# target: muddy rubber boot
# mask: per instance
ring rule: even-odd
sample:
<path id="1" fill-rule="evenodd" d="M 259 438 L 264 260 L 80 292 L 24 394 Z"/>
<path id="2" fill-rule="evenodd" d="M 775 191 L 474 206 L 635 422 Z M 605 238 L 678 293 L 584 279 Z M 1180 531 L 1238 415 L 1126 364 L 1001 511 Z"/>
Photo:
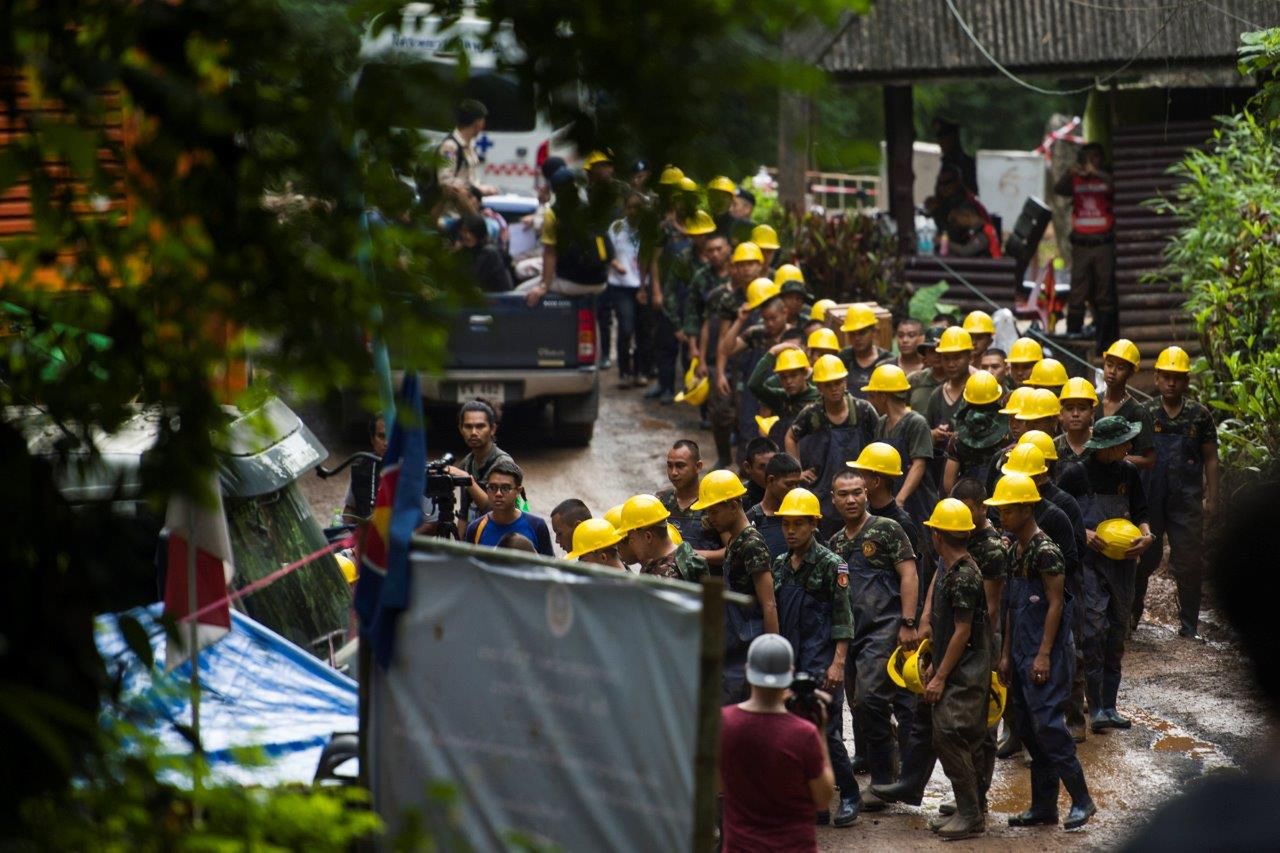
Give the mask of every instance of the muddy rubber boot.
<path id="1" fill-rule="evenodd" d="M 941 803 L 938 810 L 940 816 L 949 817 L 954 816 L 957 812 L 957 804 L 955 798 L 946 800 Z"/>
<path id="2" fill-rule="evenodd" d="M 1076 829 L 1085 825 L 1098 810 L 1089 793 L 1083 769 L 1077 769 L 1072 771 L 1062 773 L 1061 778 L 1063 784 L 1071 797 L 1072 806 L 1062 826 L 1066 830 Z"/>
<path id="3" fill-rule="evenodd" d="M 937 833 L 953 819 L 954 815 L 940 815 L 929 819 L 927 825 L 930 831 Z"/>
<path id="4" fill-rule="evenodd" d="M 936 757 L 927 743 L 913 741 L 907 751 L 907 759 L 903 762 L 900 774 L 896 782 L 889 784 L 872 784 L 869 789 L 871 793 L 881 800 L 888 803 L 902 803 L 914 806 L 920 805 L 923 799 L 923 793 L 936 763 Z"/>
<path id="5" fill-rule="evenodd" d="M 1008 818 L 1008 825 L 1012 827 L 1025 827 L 1043 825 L 1056 825 L 1058 821 L 1057 801 L 1058 781 L 1056 773 L 1033 765 L 1031 769 L 1031 806 L 1026 811 Z"/>
<path id="6" fill-rule="evenodd" d="M 947 840 L 956 840 L 969 837 L 985 832 L 985 825 L 976 790 L 970 789 L 956 790 L 957 811 L 950 821 L 938 830 L 938 835 Z"/>

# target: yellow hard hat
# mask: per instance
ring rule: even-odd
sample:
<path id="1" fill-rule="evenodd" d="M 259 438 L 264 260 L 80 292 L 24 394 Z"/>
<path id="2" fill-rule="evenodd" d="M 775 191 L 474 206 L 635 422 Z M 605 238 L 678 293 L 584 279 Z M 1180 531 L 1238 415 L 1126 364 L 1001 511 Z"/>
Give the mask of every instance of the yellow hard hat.
<path id="1" fill-rule="evenodd" d="M 588 154 L 584 161 L 584 168 L 589 169 L 596 165 L 603 164 L 612 163 L 612 158 L 604 152 L 596 150 Z"/>
<path id="2" fill-rule="evenodd" d="M 754 243 L 764 250 L 778 250 L 780 247 L 776 231 L 773 227 L 767 224 L 758 224 L 752 229 L 750 241 Z"/>
<path id="3" fill-rule="evenodd" d="M 572 537 L 573 550 L 568 553 L 566 558 L 570 560 L 576 560 L 589 553 L 617 545 L 622 540 L 623 536 L 606 518 L 591 518 L 580 522 L 574 530 Z"/>
<path id="4" fill-rule="evenodd" d="M 898 450 L 886 442 L 873 442 L 862 449 L 856 461 L 846 462 L 847 467 L 888 476 L 897 477 L 902 475 L 901 456 Z"/>
<path id="5" fill-rule="evenodd" d="M 1168 372 L 1187 373 L 1191 370 L 1190 358 L 1187 352 L 1178 346 L 1170 346 L 1160 352 L 1155 363 L 1155 369 Z"/>
<path id="6" fill-rule="evenodd" d="M 1061 404 L 1056 394 L 1048 388 L 1032 388 L 1030 394 L 1026 397 L 1016 417 L 1020 421 L 1032 421 L 1050 417 L 1058 417 L 1061 412 Z"/>
<path id="7" fill-rule="evenodd" d="M 1003 394 L 1003 388 L 998 379 L 988 371 L 981 370 L 970 375 L 966 381 L 963 396 L 964 400 L 972 405 L 987 405 L 999 401 Z"/>
<path id="8" fill-rule="evenodd" d="M 678 167 L 672 166 L 668 166 L 661 172 L 658 184 L 662 185 L 675 186 L 680 184 L 684 178 L 684 173 Z"/>
<path id="9" fill-rule="evenodd" d="M 603 518 L 617 529 L 620 529 L 622 524 L 622 516 L 623 504 L 619 504 L 611 508 L 603 514 Z"/>
<path id="10" fill-rule="evenodd" d="M 973 531 L 976 526 L 973 521 L 972 513 L 962 501 L 954 498 L 944 498 L 937 503 L 930 516 L 923 524 L 938 530 L 959 533 L 967 533 Z"/>
<path id="11" fill-rule="evenodd" d="M 1140 364 L 1140 352 L 1137 346 L 1131 341 L 1127 339 L 1122 338 L 1117 340 L 1103 353 L 1104 357 L 1109 355 L 1125 361 L 1133 365 L 1136 371 Z"/>
<path id="12" fill-rule="evenodd" d="M 736 193 L 737 187 L 732 180 L 724 176 L 715 176 L 707 184 L 707 189 L 723 192 L 732 195 Z"/>
<path id="13" fill-rule="evenodd" d="M 841 332 L 855 332 L 877 325 L 877 319 L 874 311 L 869 307 L 863 304 L 851 304 L 847 312 L 841 328 Z"/>
<path id="14" fill-rule="evenodd" d="M 690 389 L 696 383 L 696 370 L 700 360 L 694 356 L 690 361 L 684 377 L 684 385 L 685 389 Z"/>
<path id="15" fill-rule="evenodd" d="M 335 556 L 336 561 L 347 583 L 352 585 L 356 582 L 358 575 L 357 567 L 354 561 L 346 555 L 338 552 Z"/>
<path id="16" fill-rule="evenodd" d="M 1004 712 L 1007 700 L 1007 689 L 994 670 L 991 674 L 987 715 L 986 719 L 988 728 L 995 726 L 1002 716 Z"/>
<path id="17" fill-rule="evenodd" d="M 993 496 L 984 501 L 985 505 L 998 507 L 1008 505 L 1036 503 L 1041 499 L 1037 488 L 1031 477 L 1023 474 L 1006 474 L 997 481 Z"/>
<path id="18" fill-rule="evenodd" d="M 1052 461 L 1059 459 L 1056 446 L 1051 436 L 1046 432 L 1039 430 L 1028 430 L 1019 437 L 1018 444 L 1032 444 L 1039 448 L 1045 460 Z"/>
<path id="19" fill-rule="evenodd" d="M 1063 402 L 1070 400 L 1084 400 L 1096 405 L 1098 401 L 1097 393 L 1092 383 L 1083 377 L 1070 377 L 1059 393 L 1059 400 Z"/>
<path id="20" fill-rule="evenodd" d="M 775 361 L 774 372 L 778 373 L 800 369 L 809 369 L 811 366 L 807 356 L 800 348 L 788 348 L 778 354 Z"/>
<path id="21" fill-rule="evenodd" d="M 748 309 L 755 310 L 769 300 L 779 295 L 780 289 L 770 278 L 760 277 L 753 280 L 747 287 L 745 304 Z"/>
<path id="22" fill-rule="evenodd" d="M 1016 388 L 1012 391 L 1004 407 L 998 411 L 1000 414 L 1011 415 L 1017 415 L 1021 410 L 1022 406 L 1026 403 L 1027 399 L 1035 389 L 1031 387 L 1023 385 Z"/>
<path id="23" fill-rule="evenodd" d="M 754 243 L 749 241 L 744 241 L 735 248 L 731 257 L 731 263 L 746 262 L 756 262 L 763 263 L 764 259 L 760 247 Z"/>
<path id="24" fill-rule="evenodd" d="M 944 330 L 939 339 L 935 352 L 941 354 L 965 352 L 973 350 L 973 343 L 970 333 L 957 326 L 952 326 Z"/>
<path id="25" fill-rule="evenodd" d="M 978 310 L 973 310 L 964 319 L 962 326 L 963 329 L 971 334 L 982 334 L 995 335 L 995 330 L 994 323 L 992 317 L 984 311 Z"/>
<path id="26" fill-rule="evenodd" d="M 1027 337 L 1021 337 L 1014 341 L 1010 348 L 1006 361 L 1011 364 L 1035 363 L 1044 358 L 1043 350 L 1039 342 Z"/>
<path id="27" fill-rule="evenodd" d="M 710 214 L 702 210 L 696 210 L 692 217 L 683 222 L 682 226 L 685 233 L 691 236 L 703 235 L 712 233 L 716 230 L 716 226 Z"/>
<path id="28" fill-rule="evenodd" d="M 1007 461 L 1000 469 L 1002 474 L 1020 474 L 1033 477 L 1048 473 L 1048 469 L 1043 452 L 1033 443 L 1019 443 L 1009 452 Z"/>
<path id="29" fill-rule="evenodd" d="M 816 350 L 822 350 L 834 353 L 839 351 L 841 347 L 837 338 L 834 332 L 828 328 L 824 327 L 815 330 L 807 337 L 807 346 L 811 351 Z"/>
<path id="30" fill-rule="evenodd" d="M 802 517 L 821 518 L 822 512 L 818 498 L 809 490 L 802 488 L 796 488 L 787 493 L 775 515 L 786 517 Z"/>
<path id="31" fill-rule="evenodd" d="M 844 363 L 837 355 L 822 355 L 815 363 L 812 378 L 815 383 L 822 383 L 842 379 L 848 377 L 848 370 Z"/>
<path id="32" fill-rule="evenodd" d="M 865 392 L 874 392 L 897 393 L 909 391 L 911 387 L 904 371 L 898 365 L 885 363 L 877 366 L 871 375 L 868 384 L 859 389 Z"/>
<path id="33" fill-rule="evenodd" d="M 670 513 L 655 496 L 647 494 L 641 494 L 630 497 L 622 506 L 621 521 L 618 531 L 625 534 L 633 530 L 644 528 L 657 524 L 669 518 Z"/>
<path id="34" fill-rule="evenodd" d="M 1068 376 L 1064 365 L 1058 360 L 1051 358 L 1044 358 L 1035 364 L 1029 378 L 1025 384 L 1036 387 L 1059 388 L 1067 382 Z"/>
<path id="35" fill-rule="evenodd" d="M 792 281 L 804 283 L 805 280 L 802 271 L 798 266 L 788 263 L 780 266 L 776 271 L 773 279 L 775 283 L 780 286 L 787 282 Z M 756 235 L 753 230 L 753 243 Z M 759 228 L 768 226 L 756 226 Z M 765 248 L 769 247 L 758 244 Z M 836 303 L 831 302 L 832 306 Z"/>
<path id="36" fill-rule="evenodd" d="M 709 395 L 710 386 L 709 377 L 702 377 L 692 388 L 679 392 L 675 397 L 675 402 L 686 403 L 693 406 L 699 406 L 703 404 Z"/>
<path id="37" fill-rule="evenodd" d="M 780 416 L 767 416 L 756 415 L 755 420 L 761 437 L 767 437 L 774 426 L 780 420 Z"/>
<path id="38" fill-rule="evenodd" d="M 909 691 L 918 695 L 922 695 L 925 689 L 924 672 L 931 660 L 931 641 L 927 638 L 920 642 L 916 649 L 908 654 L 902 665 L 902 671 L 903 687 Z"/>
<path id="39" fill-rule="evenodd" d="M 817 322 L 824 322 L 826 318 L 826 314 L 831 308 L 836 307 L 838 303 L 830 299 L 821 299 L 814 303 L 810 313 L 810 319 Z"/>
<path id="40" fill-rule="evenodd" d="M 672 523 L 668 522 L 667 527 L 668 538 L 677 546 L 685 542 L 678 528 Z"/>
<path id="41" fill-rule="evenodd" d="M 683 192 L 690 193 L 696 193 L 699 191 L 699 187 L 697 183 L 688 177 L 682 177 L 678 185 L 678 189 Z"/>
<path id="42" fill-rule="evenodd" d="M 887 662 L 886 667 L 887 672 L 890 678 L 897 686 L 905 689 L 907 685 L 902 671 L 906 660 L 910 653 L 904 651 L 901 646 L 897 646 L 894 650 Z"/>
<path id="43" fill-rule="evenodd" d="M 1139 528 L 1126 518 L 1112 518 L 1103 521 L 1097 525 L 1095 532 L 1104 542 L 1103 554 L 1113 560 L 1125 560 L 1125 553 L 1142 534 Z"/>
<path id="44" fill-rule="evenodd" d="M 707 474 L 699 484 L 699 497 L 690 507 L 694 510 L 704 510 L 713 505 L 732 499 L 740 497 L 746 493 L 746 489 L 738 477 L 731 471 L 723 469 L 717 469 Z"/>

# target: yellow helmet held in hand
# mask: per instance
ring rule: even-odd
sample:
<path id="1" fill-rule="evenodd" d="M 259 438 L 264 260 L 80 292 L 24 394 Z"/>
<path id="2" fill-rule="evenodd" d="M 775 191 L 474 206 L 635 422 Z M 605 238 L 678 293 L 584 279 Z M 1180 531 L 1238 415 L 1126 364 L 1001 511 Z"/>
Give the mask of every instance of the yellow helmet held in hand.
<path id="1" fill-rule="evenodd" d="M 1187 352 L 1178 346 L 1170 346 L 1160 352 L 1155 363 L 1155 370 L 1180 373 L 1189 373 L 1191 368 L 1190 358 Z"/>
<path id="2" fill-rule="evenodd" d="M 1023 444 L 1019 443 L 1009 452 L 1007 461 L 1000 469 L 1003 474 L 1019 474 L 1034 477 L 1046 474 L 1048 469 L 1044 455 L 1036 445 L 1031 443 Z"/>
<path id="3" fill-rule="evenodd" d="M 622 505 L 620 533 L 625 533 L 657 524 L 669 518 L 670 513 L 655 496 L 647 494 L 640 494 L 631 497 Z"/>
<path id="4" fill-rule="evenodd" d="M 871 375 L 867 385 L 860 387 L 863 392 L 901 393 L 912 389 L 904 371 L 898 365 L 885 363 L 877 366 Z"/>
<path id="5" fill-rule="evenodd" d="M 767 437 L 774 426 L 781 418 L 775 415 L 771 416 L 767 416 L 756 415 L 755 420 L 761 437 Z"/>
<path id="6" fill-rule="evenodd" d="M 763 263 L 764 259 L 761 249 L 755 243 L 748 241 L 744 241 L 735 248 L 731 257 L 731 263 L 748 262 L 752 262 Z"/>
<path id="7" fill-rule="evenodd" d="M 811 365 L 803 350 L 796 348 L 789 348 L 782 351 L 777 355 L 774 368 L 775 374 L 799 369 L 810 369 Z"/>
<path id="8" fill-rule="evenodd" d="M 1007 702 L 1007 688 L 1000 681 L 997 673 L 993 671 L 991 675 L 986 719 L 988 728 L 995 726 L 1002 716 Z"/>
<path id="9" fill-rule="evenodd" d="M 584 555 L 606 548 L 615 546 L 622 540 L 623 536 L 606 518 L 592 518 L 581 521 L 574 530 L 572 537 L 573 550 L 567 554 L 566 559 L 573 560 L 578 560 Z"/>
<path id="10" fill-rule="evenodd" d="M 774 275 L 774 283 L 781 287 L 785 282 L 794 281 L 804 283 L 804 277 L 800 267 L 790 263 L 779 266 Z"/>
<path id="11" fill-rule="evenodd" d="M 356 564 L 347 554 L 337 553 L 335 559 L 345 579 L 348 584 L 354 584 L 357 580 L 358 576 L 358 572 Z"/>
<path id="12" fill-rule="evenodd" d="M 745 304 L 748 309 L 755 310 L 771 299 L 779 295 L 780 289 L 772 280 L 766 277 L 760 277 L 753 280 L 747 287 Z"/>
<path id="13" fill-rule="evenodd" d="M 660 173 L 659 184 L 669 186 L 678 186 L 685 177 L 683 171 L 677 167 L 673 166 L 668 166 Z"/>
<path id="14" fill-rule="evenodd" d="M 1052 417 L 1058 417 L 1061 412 L 1061 404 L 1056 394 L 1050 388 L 1033 388 L 1032 393 L 1025 398 L 1020 410 L 1015 417 L 1020 421 L 1032 421 Z"/>
<path id="15" fill-rule="evenodd" d="M 752 231 L 750 240 L 760 247 L 763 250 L 776 250 L 780 249 L 780 245 L 776 231 L 773 227 L 767 224 L 760 224 L 755 226 Z"/>
<path id="16" fill-rule="evenodd" d="M 935 352 L 939 354 L 955 353 L 972 351 L 973 345 L 970 333 L 957 326 L 952 326 L 944 330 L 939 339 Z"/>
<path id="17" fill-rule="evenodd" d="M 731 471 L 723 469 L 717 469 L 707 474 L 699 484 L 699 497 L 690 507 L 694 510 L 704 510 L 713 505 L 729 500 L 740 497 L 746 493 L 746 489 L 739 478 Z"/>
<path id="18" fill-rule="evenodd" d="M 1040 344 L 1032 338 L 1022 337 L 1014 341 L 1006 359 L 1006 363 L 1015 364 L 1035 363 L 1043 359 L 1043 350 Z"/>
<path id="19" fill-rule="evenodd" d="M 814 303 L 810 313 L 810 319 L 817 322 L 825 322 L 827 313 L 831 308 L 836 307 L 838 303 L 830 299 L 821 299 Z"/>
<path id="20" fill-rule="evenodd" d="M 690 361 L 684 377 L 684 385 L 685 389 L 689 389 L 696 383 L 696 372 L 699 362 L 698 357 L 693 357 Z"/>
<path id="21" fill-rule="evenodd" d="M 1059 458 L 1055 443 L 1049 434 L 1040 430 L 1029 430 L 1020 436 L 1017 444 L 1032 444 L 1040 450 L 1044 459 L 1048 461 L 1055 461 Z"/>
<path id="22" fill-rule="evenodd" d="M 787 493 L 775 515 L 786 517 L 802 517 L 821 518 L 822 512 L 818 498 L 809 490 L 802 488 L 796 488 Z"/>
<path id="23" fill-rule="evenodd" d="M 845 463 L 848 467 L 892 477 L 902 476 L 901 456 L 898 450 L 886 442 L 873 442 L 862 449 L 856 461 Z"/>
<path id="24" fill-rule="evenodd" d="M 984 501 L 985 505 L 997 507 L 1011 505 L 1037 503 L 1041 498 L 1037 488 L 1031 477 L 1021 474 L 1004 474 L 996 484 L 993 496 Z"/>
<path id="25" fill-rule="evenodd" d="M 1103 555 L 1114 560 L 1125 560 L 1125 554 L 1142 535 L 1141 530 L 1128 519 L 1122 518 L 1112 518 L 1103 521 L 1097 525 L 1095 532 L 1104 542 Z"/>
<path id="26" fill-rule="evenodd" d="M 1098 401 L 1096 390 L 1090 381 L 1082 377 L 1070 377 L 1059 392 L 1059 402 L 1073 400 L 1086 401 L 1096 405 Z"/>
<path id="27" fill-rule="evenodd" d="M 694 406 L 701 406 L 706 400 L 709 395 L 710 386 L 709 377 L 703 377 L 691 387 L 678 393 L 675 397 L 675 402 L 684 403 Z"/>
<path id="28" fill-rule="evenodd" d="M 835 333 L 830 329 L 823 327 L 814 330 L 807 338 L 807 346 L 810 351 L 820 350 L 831 353 L 838 353 L 841 348 Z"/>
<path id="29" fill-rule="evenodd" d="M 998 379 L 988 371 L 981 370 L 969 376 L 966 382 L 963 394 L 964 400 L 972 405 L 987 405 L 999 401 L 1002 396 L 1004 390 Z"/>
<path id="30" fill-rule="evenodd" d="M 708 191 L 718 191 L 733 195 L 737 192 L 737 187 L 732 180 L 724 176 L 715 176 L 707 184 Z"/>
<path id="31" fill-rule="evenodd" d="M 837 355 L 824 355 L 815 362 L 812 379 L 816 383 L 822 383 L 847 378 L 848 370 L 843 361 Z"/>
<path id="32" fill-rule="evenodd" d="M 1127 362 L 1131 364 L 1137 370 L 1140 365 L 1140 352 L 1137 346 L 1131 341 L 1127 339 L 1122 338 L 1117 340 L 1103 353 L 1104 356 L 1112 356 Z"/>
<path id="33" fill-rule="evenodd" d="M 924 672 L 931 662 L 931 641 L 927 638 L 921 640 L 917 648 L 906 655 L 901 667 L 902 686 L 909 691 L 920 696 L 925 690 Z"/>
<path id="34" fill-rule="evenodd" d="M 887 662 L 886 669 L 891 681 L 898 686 L 905 689 L 907 687 L 903 672 L 906 659 L 910 653 L 905 651 L 901 646 L 897 646 L 894 650 Z"/>
<path id="35" fill-rule="evenodd" d="M 877 319 L 874 311 L 864 304 L 857 303 L 850 305 L 840 330 L 846 332 L 855 332 L 877 325 Z"/>
<path id="36" fill-rule="evenodd" d="M 971 334 L 982 334 L 995 335 L 995 330 L 994 323 L 992 317 L 984 311 L 978 310 L 973 310 L 964 319 L 962 326 L 963 329 Z"/>
<path id="37" fill-rule="evenodd" d="M 1023 385 L 1016 388 L 1012 391 L 1004 407 L 998 411 L 1001 414 L 1017 416 L 1035 389 L 1031 387 Z"/>
<path id="38" fill-rule="evenodd" d="M 1030 376 L 1025 384 L 1031 386 L 1057 389 L 1064 385 L 1069 379 L 1065 368 L 1061 362 L 1052 358 L 1044 358 L 1035 364 Z"/>
<path id="39" fill-rule="evenodd" d="M 693 236 L 705 235 L 713 233 L 716 229 L 715 223 L 710 214 L 702 210 L 696 210 L 692 217 L 682 222 L 682 227 L 686 234 Z"/>
<path id="40" fill-rule="evenodd" d="M 937 530 L 958 533 L 966 533 L 971 532 L 976 528 L 971 511 L 962 501 L 954 498 L 944 498 L 937 503 L 929 518 L 923 524 Z"/>

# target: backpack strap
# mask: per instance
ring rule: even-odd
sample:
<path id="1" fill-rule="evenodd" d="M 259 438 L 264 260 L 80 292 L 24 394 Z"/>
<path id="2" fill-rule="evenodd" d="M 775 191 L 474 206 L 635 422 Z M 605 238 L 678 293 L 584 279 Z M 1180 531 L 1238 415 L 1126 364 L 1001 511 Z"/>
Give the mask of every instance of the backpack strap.
<path id="1" fill-rule="evenodd" d="M 490 519 L 490 514 L 486 513 L 479 521 L 474 532 L 474 537 L 471 544 L 479 545 L 481 537 Z"/>

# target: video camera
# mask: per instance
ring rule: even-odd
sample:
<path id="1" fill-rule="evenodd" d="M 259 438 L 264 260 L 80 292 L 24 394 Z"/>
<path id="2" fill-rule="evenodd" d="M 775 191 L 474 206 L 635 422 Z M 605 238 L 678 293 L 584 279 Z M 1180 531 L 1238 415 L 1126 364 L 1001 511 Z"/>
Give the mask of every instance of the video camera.
<path id="1" fill-rule="evenodd" d="M 426 473 L 426 481 L 423 494 L 434 502 L 438 512 L 437 535 L 447 538 L 457 538 L 456 517 L 457 489 L 469 487 L 470 479 L 449 474 L 447 468 L 453 465 L 455 460 L 453 455 L 447 453 L 439 459 L 427 462 Z"/>
<path id="2" fill-rule="evenodd" d="M 806 672 L 796 672 L 790 687 L 791 695 L 786 698 L 785 705 L 789 712 L 812 722 L 820 729 L 824 726 L 823 711 L 830 712 L 830 703 L 818 693 L 819 683 Z"/>

